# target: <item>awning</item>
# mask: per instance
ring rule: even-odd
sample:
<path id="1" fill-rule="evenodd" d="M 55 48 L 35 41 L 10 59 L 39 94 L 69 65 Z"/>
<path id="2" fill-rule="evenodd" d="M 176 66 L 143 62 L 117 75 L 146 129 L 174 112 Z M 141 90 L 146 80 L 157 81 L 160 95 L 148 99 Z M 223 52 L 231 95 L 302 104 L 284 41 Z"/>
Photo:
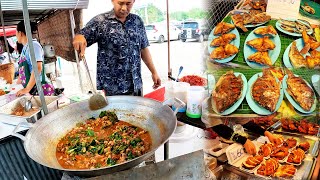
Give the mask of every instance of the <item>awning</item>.
<path id="1" fill-rule="evenodd" d="M 9 26 L 11 27 L 5 27 L 6 36 L 8 37 L 13 36 L 17 35 L 16 34 L 16 27 Z M 0 29 L 0 36 L 4 36 L 4 32 L 2 26 Z"/>
<path id="2" fill-rule="evenodd" d="M 69 9 L 84 9 L 88 8 L 89 0 L 28 0 L 28 12 L 29 10 L 30 21 L 37 22 L 41 21 L 44 18 L 52 14 L 56 11 L 58 10 Z M 4 17 L 5 22 L 5 26 L 10 26 L 15 25 L 23 19 L 22 7 L 21 0 L 1 0 L 1 6 Z"/>
<path id="3" fill-rule="evenodd" d="M 55 9 L 86 9 L 88 6 L 89 0 L 28 0 L 28 9 L 31 10 L 36 10 Z M 2 11 L 18 10 L 22 10 L 22 7 L 21 0 L 1 0 Z"/>

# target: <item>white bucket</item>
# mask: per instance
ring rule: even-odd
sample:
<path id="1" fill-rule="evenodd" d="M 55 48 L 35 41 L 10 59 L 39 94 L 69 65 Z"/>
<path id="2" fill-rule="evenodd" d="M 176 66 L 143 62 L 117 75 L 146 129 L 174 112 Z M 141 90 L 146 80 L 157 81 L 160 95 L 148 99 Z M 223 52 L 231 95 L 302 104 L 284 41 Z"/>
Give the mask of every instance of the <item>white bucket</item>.
<path id="1" fill-rule="evenodd" d="M 187 94 L 187 106 L 186 115 L 191 118 L 200 118 L 202 113 L 202 102 L 206 96 L 207 92 L 204 87 L 200 86 L 191 86 Z"/>

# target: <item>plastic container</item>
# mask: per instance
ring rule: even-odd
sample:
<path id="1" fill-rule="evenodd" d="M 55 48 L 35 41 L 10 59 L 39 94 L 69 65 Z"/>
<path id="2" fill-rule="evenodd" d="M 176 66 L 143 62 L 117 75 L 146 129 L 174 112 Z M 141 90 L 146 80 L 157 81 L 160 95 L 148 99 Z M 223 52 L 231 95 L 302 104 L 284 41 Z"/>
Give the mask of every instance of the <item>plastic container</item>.
<path id="1" fill-rule="evenodd" d="M 165 85 L 165 99 L 175 98 L 175 97 L 179 99 L 185 103 L 187 104 L 187 93 L 190 86 L 190 84 L 184 82 L 180 82 L 170 81 Z M 178 112 L 186 112 L 186 106 L 179 108 Z M 176 109 L 173 105 L 172 108 L 174 110 Z"/>
<path id="2" fill-rule="evenodd" d="M 187 106 L 186 115 L 191 118 L 200 118 L 202 113 L 202 103 L 204 99 L 206 96 L 207 92 L 204 87 L 200 86 L 191 86 L 189 89 L 187 97 Z"/>

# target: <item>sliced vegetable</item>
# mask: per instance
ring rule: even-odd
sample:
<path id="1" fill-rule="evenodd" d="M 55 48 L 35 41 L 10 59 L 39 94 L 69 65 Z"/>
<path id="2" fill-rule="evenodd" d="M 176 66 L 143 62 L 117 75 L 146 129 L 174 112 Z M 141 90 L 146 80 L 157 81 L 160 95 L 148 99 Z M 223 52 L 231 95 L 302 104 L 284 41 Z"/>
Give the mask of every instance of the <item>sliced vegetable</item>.
<path id="1" fill-rule="evenodd" d="M 108 158 L 107 161 L 107 165 L 112 166 L 116 164 L 116 161 L 111 158 Z"/>
<path id="2" fill-rule="evenodd" d="M 86 132 L 87 136 L 93 137 L 94 135 L 94 131 L 90 129 L 87 129 Z"/>

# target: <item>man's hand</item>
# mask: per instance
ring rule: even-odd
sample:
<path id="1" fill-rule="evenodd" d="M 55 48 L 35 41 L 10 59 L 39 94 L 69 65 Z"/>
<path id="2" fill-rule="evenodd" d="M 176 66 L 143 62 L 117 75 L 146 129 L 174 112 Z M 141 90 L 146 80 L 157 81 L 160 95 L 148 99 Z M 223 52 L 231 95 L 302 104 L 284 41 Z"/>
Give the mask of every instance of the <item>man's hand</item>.
<path id="1" fill-rule="evenodd" d="M 73 40 L 73 45 L 75 50 L 77 50 L 81 57 L 84 56 L 86 47 L 87 47 L 87 42 L 84 36 L 79 34 L 75 35 L 75 36 Z"/>
<path id="2" fill-rule="evenodd" d="M 19 97 L 29 93 L 31 91 L 29 89 L 25 88 L 20 90 L 16 93 L 17 98 L 18 97 Z"/>
<path id="3" fill-rule="evenodd" d="M 274 144 L 276 145 L 280 145 L 282 143 L 283 139 L 279 137 L 275 136 L 271 133 L 269 131 L 265 131 L 265 133 L 264 133 L 267 138 L 268 136 L 269 141 Z"/>
<path id="4" fill-rule="evenodd" d="M 154 89 L 156 89 L 161 86 L 161 80 L 157 73 L 153 74 L 152 75 L 152 79 L 154 83 L 153 88 Z"/>
<path id="5" fill-rule="evenodd" d="M 256 153 L 256 148 L 254 144 L 253 144 L 251 140 L 247 139 L 245 144 L 243 145 L 247 153 L 249 153 L 251 155 L 255 155 Z"/>

